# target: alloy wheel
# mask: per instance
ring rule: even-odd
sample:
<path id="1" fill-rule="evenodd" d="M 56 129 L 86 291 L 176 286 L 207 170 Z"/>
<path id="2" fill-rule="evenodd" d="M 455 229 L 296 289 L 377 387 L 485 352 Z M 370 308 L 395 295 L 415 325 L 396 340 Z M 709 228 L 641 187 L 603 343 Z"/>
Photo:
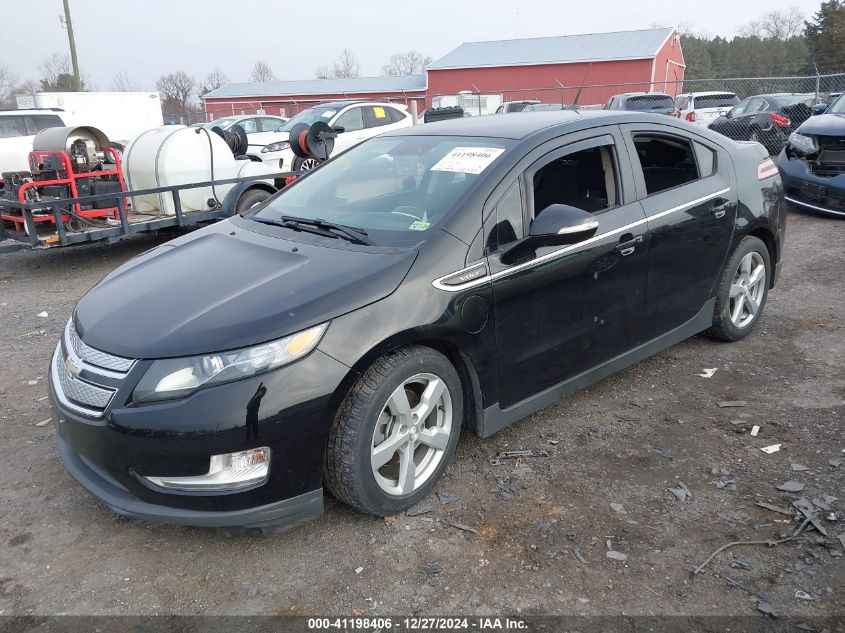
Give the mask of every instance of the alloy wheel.
<path id="1" fill-rule="evenodd" d="M 730 303 L 729 308 L 731 321 L 736 328 L 743 329 L 752 323 L 760 309 L 760 305 L 765 293 L 765 285 L 767 281 L 766 267 L 763 258 L 759 253 L 752 251 L 743 257 L 735 274 L 730 290 Z"/>
<path id="2" fill-rule="evenodd" d="M 301 171 L 306 171 L 311 170 L 317 167 L 320 163 L 315 159 L 311 158 L 307 158 L 302 161 L 300 168 Z"/>
<path id="3" fill-rule="evenodd" d="M 410 377 L 395 389 L 383 407 L 376 423 L 371 444 L 371 466 L 376 482 L 382 491 L 392 496 L 407 496 L 425 484 L 432 476 L 443 459 L 451 438 L 453 415 L 451 394 L 444 380 L 433 374 L 423 373 Z"/>

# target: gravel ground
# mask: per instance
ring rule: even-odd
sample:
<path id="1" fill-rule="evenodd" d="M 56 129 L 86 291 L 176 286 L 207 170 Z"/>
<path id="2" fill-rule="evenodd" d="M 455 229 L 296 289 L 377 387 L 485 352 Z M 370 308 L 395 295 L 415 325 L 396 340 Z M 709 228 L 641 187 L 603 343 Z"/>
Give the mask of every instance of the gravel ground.
<path id="1" fill-rule="evenodd" d="M 845 521 L 845 464 L 832 466 L 845 457 L 845 248 L 845 223 L 794 213 L 789 220 L 785 269 L 754 335 L 737 344 L 723 344 L 698 336 L 616 375 L 485 440 L 465 436 L 426 513 L 379 519 L 358 514 L 330 498 L 322 518 L 284 532 L 208 531 L 119 519 L 67 476 L 55 450 L 53 425 L 38 425 L 50 416 L 45 375 L 49 357 L 76 300 L 106 273 L 129 258 L 172 236 L 164 234 L 114 245 L 0 256 L 0 614 L 461 614 L 755 615 L 759 598 L 729 584 L 727 577 L 765 596 L 777 613 L 809 619 L 845 614 L 843 560 Z M 779 546 L 740 546 L 719 554 L 701 575 L 690 572 L 714 550 L 729 541 L 774 539 L 790 533 L 800 525 L 795 519 L 760 507 L 758 501 L 785 507 L 801 496 L 825 504 L 825 496 L 838 496 L 821 520 L 827 539 L 815 532 Z M 491 464 L 499 450 L 533 450 L 537 456 Z M 777 491 L 776 486 L 791 479 L 807 485 L 801 494 Z M 682 503 L 670 490 L 682 482 L 693 496 Z M 718 408 L 723 400 L 746 400 L 742 408 Z M 766 455 L 760 447 L 780 443 L 781 451 Z M 718 368 L 711 379 L 698 376 L 704 368 Z M 625 561 L 608 557 L 608 550 L 624 554 Z"/>

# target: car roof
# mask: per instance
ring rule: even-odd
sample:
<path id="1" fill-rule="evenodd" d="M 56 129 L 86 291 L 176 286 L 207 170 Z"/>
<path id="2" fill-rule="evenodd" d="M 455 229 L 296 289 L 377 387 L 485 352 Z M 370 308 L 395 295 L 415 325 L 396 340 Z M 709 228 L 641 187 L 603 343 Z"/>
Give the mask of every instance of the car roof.
<path id="1" fill-rule="evenodd" d="M 684 96 L 690 96 L 694 97 L 703 96 L 726 95 L 732 95 L 736 96 L 736 93 L 728 90 L 722 91 L 709 91 L 693 92 L 685 93 L 678 95 L 679 97 Z"/>
<path id="2" fill-rule="evenodd" d="M 465 136 L 498 138 L 519 140 L 542 131 L 557 128 L 564 132 L 588 121 L 595 120 L 595 125 L 622 123 L 649 122 L 674 124 L 675 119 L 661 114 L 630 112 L 611 110 L 556 110 L 550 111 L 522 112 L 514 116 L 483 116 L 467 118 L 458 118 L 429 123 L 422 126 L 414 126 L 386 133 L 384 136 Z"/>

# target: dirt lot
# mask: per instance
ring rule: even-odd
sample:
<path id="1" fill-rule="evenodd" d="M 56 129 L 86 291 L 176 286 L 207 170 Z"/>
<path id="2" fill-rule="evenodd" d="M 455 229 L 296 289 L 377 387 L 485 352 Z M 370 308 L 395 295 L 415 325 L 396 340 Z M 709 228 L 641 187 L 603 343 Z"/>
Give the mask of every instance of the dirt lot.
<path id="1" fill-rule="evenodd" d="M 789 220 L 786 266 L 755 334 L 733 346 L 696 337 L 529 418 L 485 441 L 466 435 L 427 513 L 384 520 L 360 515 L 328 498 L 324 517 L 289 531 L 266 534 L 213 531 L 155 525 L 119 519 L 67 476 L 55 451 L 52 425 L 38 425 L 49 417 L 45 376 L 48 359 L 77 298 L 111 269 L 169 236 L 71 250 L 0 255 L 0 614 L 404 614 L 495 613 L 755 615 L 758 598 L 727 583 L 726 576 L 764 595 L 776 612 L 809 620 L 845 613 L 843 545 L 836 536 L 845 532 L 845 465 L 831 466 L 845 455 L 845 223 L 793 213 Z M 838 496 L 820 520 L 830 535 L 824 540 L 815 533 L 775 547 L 743 546 L 721 553 L 701 575 L 690 572 L 714 550 L 729 541 L 770 539 L 789 534 L 799 522 L 754 504 L 761 501 L 785 507 L 801 496 L 825 503 L 824 496 Z M 534 450 L 539 456 L 492 465 L 491 459 L 501 450 Z M 777 491 L 776 486 L 791 479 L 807 485 L 800 495 Z M 669 490 L 681 481 L 693 495 L 684 504 Z M 722 400 L 745 400 L 746 408 L 719 408 Z M 627 556 L 625 562 L 607 557 L 608 547 Z M 766 455 L 760 447 L 781 443 L 781 451 Z M 697 376 L 706 368 L 718 368 L 711 379 Z M 475 532 L 454 528 L 452 522 L 471 526 Z"/>

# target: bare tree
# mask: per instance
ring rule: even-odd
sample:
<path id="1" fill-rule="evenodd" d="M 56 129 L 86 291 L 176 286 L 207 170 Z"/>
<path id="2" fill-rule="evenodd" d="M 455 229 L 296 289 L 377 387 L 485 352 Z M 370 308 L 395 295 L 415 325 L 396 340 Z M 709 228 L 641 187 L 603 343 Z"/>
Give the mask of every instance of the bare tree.
<path id="1" fill-rule="evenodd" d="M 38 68 L 41 75 L 41 89 L 47 91 L 75 91 L 76 89 L 72 66 L 70 56 L 66 54 L 53 53 L 43 59 Z M 85 82 L 83 81 L 82 90 L 85 86 Z"/>
<path id="2" fill-rule="evenodd" d="M 266 62 L 259 60 L 253 66 L 250 75 L 250 81 L 255 82 L 267 82 L 276 81 L 276 77 L 271 68 Z"/>
<path id="3" fill-rule="evenodd" d="M 0 105 L 6 104 L 8 99 L 11 97 L 13 87 L 17 81 L 17 76 L 10 71 L 5 65 L 0 64 Z"/>
<path id="4" fill-rule="evenodd" d="M 231 82 L 230 79 L 219 67 L 215 67 L 206 77 L 202 83 L 199 90 L 199 95 L 204 95 Z"/>
<path id="5" fill-rule="evenodd" d="M 324 65 L 316 69 L 315 76 L 320 79 L 337 78 L 355 78 L 360 76 L 360 65 L 355 56 L 349 49 L 343 49 L 338 59 L 331 68 Z"/>
<path id="6" fill-rule="evenodd" d="M 785 10 L 771 10 L 761 15 L 759 19 L 751 21 L 740 27 L 738 31 L 739 35 L 745 37 L 757 37 L 761 39 L 767 39 L 788 40 L 801 35 L 803 31 L 805 17 L 798 7 L 794 6 Z"/>
<path id="7" fill-rule="evenodd" d="M 434 60 L 429 56 L 425 56 L 414 50 L 396 53 L 391 56 L 388 63 L 381 68 L 384 75 L 408 75 L 421 74 L 429 64 Z"/>
<path id="8" fill-rule="evenodd" d="M 197 86 L 196 80 L 192 77 L 180 70 L 176 72 L 161 76 L 156 83 L 156 87 L 162 97 L 163 101 L 167 102 L 170 107 L 179 107 L 178 113 L 182 113 L 189 112 L 193 104 L 193 99 Z"/>
<path id="9" fill-rule="evenodd" d="M 127 71 L 120 71 L 113 76 L 112 83 L 112 89 L 117 92 L 137 92 L 141 90 L 140 84 L 133 80 L 132 80 Z"/>

